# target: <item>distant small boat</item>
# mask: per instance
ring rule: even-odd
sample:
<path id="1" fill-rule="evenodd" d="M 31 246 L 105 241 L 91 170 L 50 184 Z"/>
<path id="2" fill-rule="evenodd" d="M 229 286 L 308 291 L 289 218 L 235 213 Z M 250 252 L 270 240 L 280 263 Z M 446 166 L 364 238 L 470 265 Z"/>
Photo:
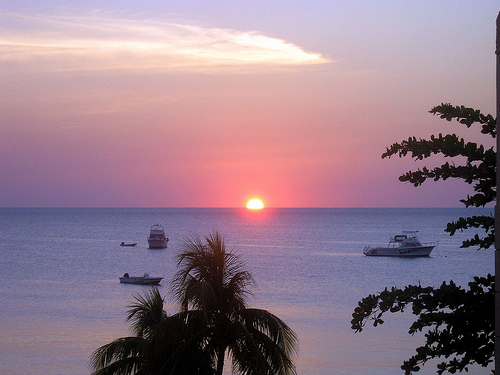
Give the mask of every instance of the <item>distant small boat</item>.
<path id="1" fill-rule="evenodd" d="M 121 242 L 120 246 L 135 246 L 138 244 L 136 243 L 129 243 Z"/>
<path id="2" fill-rule="evenodd" d="M 432 251 L 438 244 L 438 242 L 426 243 L 421 243 L 417 237 L 418 231 L 403 231 L 402 233 L 391 237 L 388 245 L 369 245 L 364 248 L 363 253 L 367 256 L 384 256 L 407 257 L 422 257 L 429 256 Z"/>
<path id="3" fill-rule="evenodd" d="M 168 246 L 168 242 L 169 240 L 167 236 L 166 238 L 165 232 L 161 224 L 155 224 L 153 225 L 152 225 L 148 239 L 149 248 L 152 249 L 160 249 L 165 248 Z"/>
<path id="4" fill-rule="evenodd" d="M 128 273 L 125 273 L 124 276 L 119 278 L 120 282 L 123 283 L 135 284 L 146 285 L 158 285 L 163 278 L 161 277 L 152 277 L 147 273 L 146 273 L 142 276 L 131 276 L 130 277 Z"/>

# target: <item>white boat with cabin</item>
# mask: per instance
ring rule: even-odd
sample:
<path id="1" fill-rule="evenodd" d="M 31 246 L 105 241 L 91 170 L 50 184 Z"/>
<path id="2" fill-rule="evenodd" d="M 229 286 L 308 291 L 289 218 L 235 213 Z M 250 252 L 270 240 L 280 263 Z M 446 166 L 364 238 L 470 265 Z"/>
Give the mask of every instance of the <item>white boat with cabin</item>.
<path id="1" fill-rule="evenodd" d="M 131 276 L 130 277 L 128 273 L 125 273 L 124 276 L 119 278 L 120 282 L 123 283 L 135 284 L 146 285 L 158 285 L 163 278 L 161 277 L 152 277 L 147 273 L 146 273 L 142 276 Z"/>
<path id="2" fill-rule="evenodd" d="M 152 225 L 148 239 L 149 248 L 152 249 L 158 249 L 167 248 L 169 239 L 168 238 L 165 234 L 164 228 L 159 224 L 155 224 L 153 225 Z"/>
<path id="3" fill-rule="evenodd" d="M 391 237 L 387 245 L 369 245 L 364 248 L 363 253 L 367 256 L 384 256 L 407 257 L 424 257 L 429 256 L 432 251 L 438 244 L 438 242 L 421 243 L 417 236 L 418 231 L 403 231 L 402 233 Z"/>

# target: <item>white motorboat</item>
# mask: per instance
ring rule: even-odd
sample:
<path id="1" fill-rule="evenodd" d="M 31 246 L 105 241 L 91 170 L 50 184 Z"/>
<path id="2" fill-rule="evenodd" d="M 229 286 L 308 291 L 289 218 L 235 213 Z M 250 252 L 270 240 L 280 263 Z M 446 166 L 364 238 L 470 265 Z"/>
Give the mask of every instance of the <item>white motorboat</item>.
<path id="1" fill-rule="evenodd" d="M 163 278 L 161 277 L 152 277 L 147 273 L 146 273 L 142 276 L 131 276 L 130 277 L 128 273 L 125 273 L 124 276 L 119 278 L 121 283 L 137 284 L 144 285 L 158 285 Z"/>
<path id="2" fill-rule="evenodd" d="M 438 244 L 438 242 L 421 243 L 417 236 L 418 231 L 403 231 L 402 233 L 391 237 L 387 245 L 369 245 L 364 248 L 363 253 L 367 256 L 384 256 L 407 257 L 422 257 L 429 256 L 432 251 Z"/>
<path id="3" fill-rule="evenodd" d="M 152 225 L 148 239 L 149 248 L 152 249 L 159 249 L 166 248 L 168 245 L 168 241 L 169 241 L 168 237 L 166 237 L 164 229 L 160 224 L 156 224 Z"/>

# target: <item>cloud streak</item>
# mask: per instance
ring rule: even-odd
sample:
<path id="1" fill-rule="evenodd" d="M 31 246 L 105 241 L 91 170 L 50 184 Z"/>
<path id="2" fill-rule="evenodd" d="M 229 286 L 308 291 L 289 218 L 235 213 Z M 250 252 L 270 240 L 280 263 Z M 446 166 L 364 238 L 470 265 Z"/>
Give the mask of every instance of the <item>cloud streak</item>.
<path id="1" fill-rule="evenodd" d="M 243 32 L 229 29 L 211 28 L 150 20 L 127 20 L 89 16 L 85 17 L 27 16 L 9 13 L 0 13 L 0 63 L 12 65 L 28 65 L 33 69 L 41 71 L 76 71 L 83 70 L 96 71 L 100 70 L 179 71 L 213 70 L 218 68 L 243 67 L 275 67 L 322 64 L 330 62 L 319 53 L 309 52 L 285 40 L 269 37 L 257 32 Z"/>

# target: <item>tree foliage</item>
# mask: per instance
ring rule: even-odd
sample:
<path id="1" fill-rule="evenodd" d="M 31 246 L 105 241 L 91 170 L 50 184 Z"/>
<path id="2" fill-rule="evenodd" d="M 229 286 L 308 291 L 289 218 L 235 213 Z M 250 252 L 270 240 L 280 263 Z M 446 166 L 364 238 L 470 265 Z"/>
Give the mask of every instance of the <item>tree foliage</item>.
<path id="1" fill-rule="evenodd" d="M 470 364 L 476 363 L 485 367 L 493 361 L 494 346 L 494 277 L 489 275 L 483 278 L 477 277 L 469 284 L 469 290 L 463 289 L 452 282 L 444 283 L 438 288 L 409 285 L 402 289 L 395 288 L 387 289 L 376 295 L 370 295 L 359 302 L 352 315 L 352 328 L 357 332 L 361 332 L 368 321 L 372 321 L 375 327 L 384 323 L 383 317 L 385 313 L 403 312 L 411 307 L 411 312 L 419 318 L 411 325 L 408 332 L 412 335 L 418 332 L 425 332 L 426 341 L 424 345 L 417 348 L 414 356 L 404 362 L 401 367 L 407 375 L 420 370 L 420 365 L 426 363 L 430 359 L 443 357 L 447 359 L 437 365 L 437 373 L 441 374 L 445 371 L 453 373 L 467 369 Z"/>
<path id="2" fill-rule="evenodd" d="M 469 284 L 469 290 L 463 289 L 452 281 L 443 283 L 439 288 L 408 285 L 404 289 L 388 288 L 378 294 L 372 294 L 360 300 L 352 315 L 352 329 L 359 333 L 369 321 L 375 326 L 385 323 L 383 317 L 386 312 L 402 312 L 411 307 L 411 313 L 418 317 L 408 330 L 411 335 L 423 331 L 426 340 L 424 345 L 416 349 L 416 354 L 404 362 L 401 367 L 407 375 L 420 370 L 420 366 L 435 358 L 446 359 L 437 365 L 437 374 L 447 371 L 451 373 L 466 371 L 471 364 L 486 366 L 494 359 L 494 277 L 490 275 L 486 277 L 476 277 Z M 496 153 L 493 147 L 487 149 L 482 145 L 466 141 L 454 134 L 444 136 L 440 134 L 427 140 L 411 137 L 399 143 L 393 143 L 381 157 L 386 158 L 396 155 L 402 157 L 409 156 L 416 160 L 422 160 L 437 154 L 453 159 L 431 169 L 424 167 L 415 171 L 409 171 L 399 177 L 400 181 L 419 186 L 429 179 L 436 181 L 452 178 L 460 179 L 473 186 L 475 194 L 460 201 L 467 207 L 483 207 L 496 199 Z M 482 134 L 496 138 L 496 120 L 490 115 L 483 115 L 478 110 L 449 104 L 441 104 L 429 112 L 449 122 L 454 119 L 468 127 L 479 124 Z M 476 234 L 470 239 L 463 241 L 462 247 L 476 246 L 486 249 L 494 244 L 494 216 L 469 216 L 447 224 L 445 231 L 452 235 L 459 231 L 477 227 L 484 231 L 483 237 Z"/>
<path id="3" fill-rule="evenodd" d="M 475 194 L 460 200 L 466 207 L 483 207 L 496 199 L 496 153 L 493 147 L 488 148 L 473 142 L 468 142 L 454 134 L 442 135 L 437 136 L 432 135 L 429 140 L 418 139 L 414 137 L 393 144 L 382 154 L 382 158 L 389 158 L 394 155 L 401 157 L 409 156 L 416 160 L 422 160 L 437 154 L 453 159 L 431 169 L 426 167 L 405 173 L 398 178 L 403 182 L 409 182 L 418 187 L 428 179 L 436 181 L 452 178 L 460 179 L 473 186 Z M 431 109 L 430 113 L 448 121 L 456 120 L 469 128 L 475 124 L 481 125 L 481 133 L 496 138 L 496 120 L 490 115 L 482 115 L 480 111 L 462 106 L 453 106 L 449 104 L 442 104 Z M 477 234 L 471 239 L 464 241 L 462 247 L 477 246 L 481 248 L 488 248 L 494 244 L 494 218 L 490 216 L 471 216 L 449 223 L 445 230 L 452 235 L 458 230 L 465 230 L 471 228 L 480 228 L 484 230 L 485 236 L 480 238 Z"/>

